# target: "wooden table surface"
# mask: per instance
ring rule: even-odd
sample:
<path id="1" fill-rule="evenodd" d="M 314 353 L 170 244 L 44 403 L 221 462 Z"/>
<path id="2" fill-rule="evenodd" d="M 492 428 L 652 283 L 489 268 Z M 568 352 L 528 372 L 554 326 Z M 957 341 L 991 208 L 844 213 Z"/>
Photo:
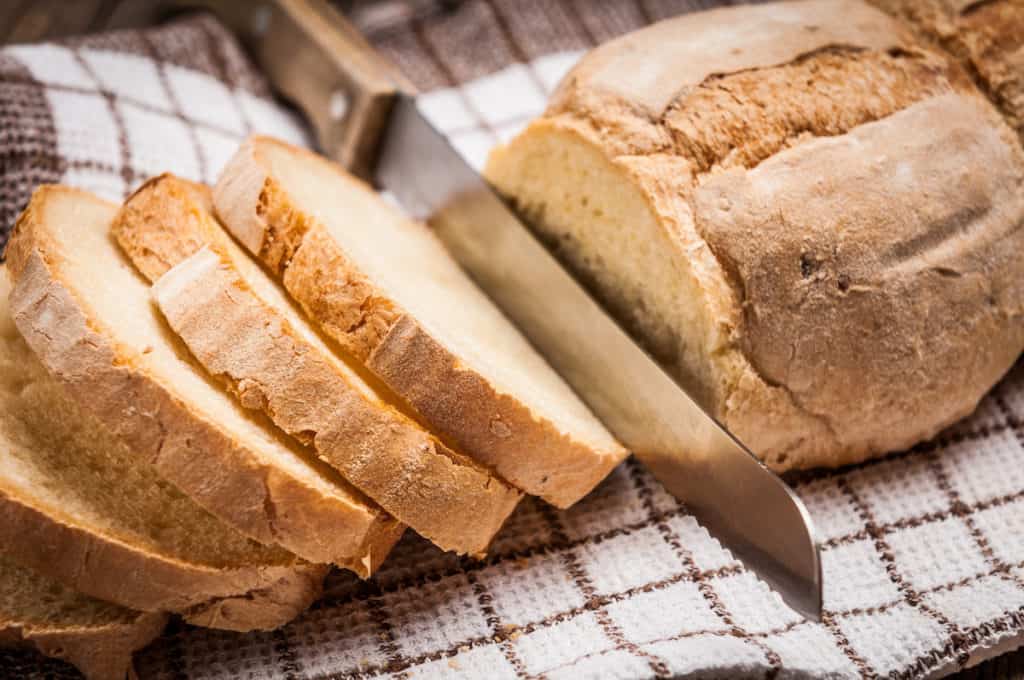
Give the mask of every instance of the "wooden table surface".
<path id="1" fill-rule="evenodd" d="M 152 15 L 155 1 L 148 0 L 0 0 L 0 44 L 32 42 L 49 37 L 59 37 L 108 29 L 141 25 Z M 1002 656 L 951 677 L 961 680 L 1024 680 L 1024 649 Z M 348 0 L 335 3 L 343 9 L 373 0 Z"/>

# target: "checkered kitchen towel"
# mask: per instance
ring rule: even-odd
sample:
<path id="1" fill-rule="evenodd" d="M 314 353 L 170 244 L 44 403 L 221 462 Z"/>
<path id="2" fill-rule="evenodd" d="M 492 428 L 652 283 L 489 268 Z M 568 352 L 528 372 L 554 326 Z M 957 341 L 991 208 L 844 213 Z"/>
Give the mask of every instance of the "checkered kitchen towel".
<path id="1" fill-rule="evenodd" d="M 827 613 L 821 625 L 801 620 L 725 551 L 635 462 L 626 462 L 593 494 L 567 513 L 530 500 L 512 517 L 486 561 L 459 560 L 409 535 L 377 576 L 365 583 L 338 572 L 331 577 L 329 595 L 293 624 L 273 633 L 238 635 L 177 626 L 137 657 L 142 678 L 241 678 L 428 677 L 502 678 L 659 677 L 688 674 L 734 677 L 921 677 L 945 673 L 1021 644 L 1024 628 L 1024 363 L 984 400 L 978 413 L 932 442 L 874 463 L 805 480 L 798 486 L 822 534 Z M 266 86 L 215 21 L 197 18 L 159 30 L 0 50 L 0 225 L 8 226 L 37 182 L 64 181 L 118 199 L 147 176 L 166 170 L 210 182 L 243 136 L 254 130 L 308 143 L 300 121 L 270 100 Z M 441 11 L 428 2 L 362 3 L 353 12 L 373 41 L 427 91 L 433 119 L 474 163 L 541 109 L 553 85 L 585 47 L 670 13 L 693 9 L 682 2 L 469 2 Z M 0 664 L 18 677 L 69 677 L 68 668 L 29 656 L 6 654 Z"/>

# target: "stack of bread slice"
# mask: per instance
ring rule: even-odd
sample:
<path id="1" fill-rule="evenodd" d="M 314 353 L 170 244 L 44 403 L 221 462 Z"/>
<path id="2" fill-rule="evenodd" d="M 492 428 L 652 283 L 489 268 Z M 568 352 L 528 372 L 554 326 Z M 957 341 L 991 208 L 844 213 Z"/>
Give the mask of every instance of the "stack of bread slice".
<path id="1" fill-rule="evenodd" d="M 627 454 L 502 314 L 476 289 L 425 226 L 410 221 L 344 170 L 313 154 L 264 137 L 243 144 L 214 189 L 164 174 L 145 183 L 120 207 L 74 188 L 40 187 L 14 227 L 0 284 L 0 561 L 68 600 L 68 621 L 53 621 L 12 595 L 0 602 L 0 617 L 15 638 L 55 651 L 39 641 L 64 626 L 120 649 L 119 664 L 100 668 L 64 644 L 65 656 L 96 677 L 123 676 L 130 651 L 156 634 L 164 613 L 175 613 L 194 624 L 239 631 L 274 628 L 297 616 L 316 598 L 330 564 L 369 578 L 408 526 L 443 549 L 480 557 L 525 492 L 565 508 L 590 491 Z"/>
<path id="2" fill-rule="evenodd" d="M 0 556 L 0 645 L 33 647 L 49 656 L 63 659 L 79 668 L 87 677 L 98 680 L 123 680 L 130 666 L 132 653 L 152 641 L 164 628 L 167 616 L 157 613 L 141 613 L 86 596 Z"/>

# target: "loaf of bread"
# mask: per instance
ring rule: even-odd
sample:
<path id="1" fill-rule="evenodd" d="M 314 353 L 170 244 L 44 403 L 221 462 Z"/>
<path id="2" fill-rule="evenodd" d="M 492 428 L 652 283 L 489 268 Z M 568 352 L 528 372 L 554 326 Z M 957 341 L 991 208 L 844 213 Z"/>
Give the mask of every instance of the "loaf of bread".
<path id="1" fill-rule="evenodd" d="M 1024 348 L 1024 156 L 1013 132 L 954 60 L 927 48 L 894 18 L 857 0 L 812 0 L 720 9 L 667 20 L 608 43 L 587 54 L 561 82 L 544 115 L 490 158 L 486 174 L 573 270 L 715 416 L 776 470 L 845 464 L 911 445 L 970 412 Z"/>
<path id="2" fill-rule="evenodd" d="M 348 363 L 322 340 L 275 282 L 223 231 L 212 214 L 209 190 L 167 174 L 146 182 L 126 203 L 114 223 L 114 233 L 121 247 L 148 277 L 157 279 L 152 294 L 169 325 L 211 375 L 220 378 L 243 406 L 265 413 L 284 431 L 312 447 L 328 463 L 387 511 L 445 550 L 481 555 L 522 495 L 471 460 L 456 453 L 400 410 L 401 405 L 355 361 Z"/>
<path id="3" fill-rule="evenodd" d="M 0 646 L 32 646 L 45 655 L 64 660 L 78 668 L 88 680 L 126 680 L 131 672 L 132 653 L 148 644 L 163 631 L 167 617 L 161 614 L 137 612 L 88 597 L 16 564 L 0 556 Z"/>

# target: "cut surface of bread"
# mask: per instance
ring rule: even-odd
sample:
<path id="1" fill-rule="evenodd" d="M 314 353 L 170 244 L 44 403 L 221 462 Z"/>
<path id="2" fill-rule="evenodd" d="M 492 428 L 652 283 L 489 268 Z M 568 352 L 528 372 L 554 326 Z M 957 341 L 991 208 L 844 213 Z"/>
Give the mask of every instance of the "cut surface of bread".
<path id="1" fill-rule="evenodd" d="M 10 298 L 13 317 L 23 337 L 50 373 L 66 386 L 72 396 L 164 477 L 192 499 L 232 527 L 265 545 L 280 545 L 312 563 L 332 562 L 366 576 L 400 536 L 401 526 L 309 452 L 287 440 L 270 424 L 254 419 L 216 385 L 206 379 L 151 304 L 149 285 L 134 271 L 108 232 L 118 208 L 83 191 L 47 185 L 38 189 L 16 225 L 8 249 L 8 265 L 15 283 Z"/>
<path id="2" fill-rule="evenodd" d="M 375 193 L 324 158 L 271 139 L 256 137 L 247 141 L 227 166 L 213 193 L 217 212 L 227 228 L 283 282 L 285 288 L 319 326 L 406 402 L 433 430 L 519 488 L 564 508 L 591 490 L 627 454 L 567 386 L 508 321 L 473 284 L 424 225 L 410 221 Z"/>
<path id="3" fill-rule="evenodd" d="M 115 222 L 114 235 L 130 258 L 151 277 L 161 274 L 152 293 L 172 329 L 180 336 L 198 361 L 223 382 L 243 405 L 266 412 L 279 427 L 313 447 L 321 457 L 391 513 L 442 548 L 480 555 L 513 509 L 521 495 L 481 467 L 454 452 L 386 402 L 316 334 L 278 285 L 226 234 L 209 211 L 208 189 L 165 174 L 146 183 L 131 197 Z M 205 243 L 210 247 L 190 254 Z"/>
<path id="4" fill-rule="evenodd" d="M 0 554 L 86 594 L 139 610 L 180 612 L 191 623 L 232 630 L 266 629 L 284 624 L 306 609 L 319 594 L 327 568 L 303 563 L 282 549 L 265 547 L 237 533 L 186 497 L 80 408 L 59 383 L 48 375 L 15 329 L 8 307 L 9 282 L 4 268 L 0 267 Z"/>
<path id="5" fill-rule="evenodd" d="M 31 645 L 44 655 L 64 660 L 78 668 L 88 680 L 125 680 L 131 669 L 133 652 L 147 645 L 160 634 L 166 623 L 166 615 L 133 611 L 83 595 L 37 573 L 0 557 L 0 645 L 7 646 Z"/>
<path id="6" fill-rule="evenodd" d="M 486 175 L 566 263 L 717 418 L 776 470 L 847 464 L 914 444 L 968 413 L 1018 356 L 1024 343 L 1020 271 L 1024 270 L 1024 163 L 1011 131 L 951 60 L 923 49 L 897 21 L 857 0 L 815 0 L 721 9 L 679 17 L 613 40 L 585 56 L 559 85 L 545 114 L 489 159 Z"/>

